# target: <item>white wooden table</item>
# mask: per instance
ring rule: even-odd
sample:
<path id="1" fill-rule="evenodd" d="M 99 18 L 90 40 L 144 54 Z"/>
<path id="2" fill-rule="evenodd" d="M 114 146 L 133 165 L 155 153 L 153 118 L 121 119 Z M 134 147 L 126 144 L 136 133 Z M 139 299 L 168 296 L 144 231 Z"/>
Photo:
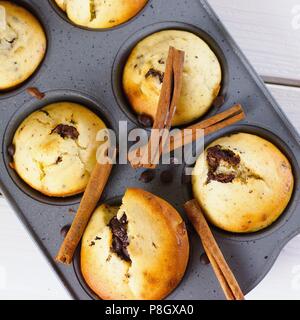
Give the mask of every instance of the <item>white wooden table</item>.
<path id="1" fill-rule="evenodd" d="M 211 4 L 258 72 L 263 78 L 271 91 L 296 128 L 300 131 L 300 0 L 208 0 Z M 0 197 L 0 299 L 70 299 L 69 295 L 57 277 L 16 216 L 9 207 L 4 199 Z M 300 299 L 300 236 L 298 236 L 285 247 L 271 271 L 258 287 L 253 290 L 246 298 L 251 299 Z"/>

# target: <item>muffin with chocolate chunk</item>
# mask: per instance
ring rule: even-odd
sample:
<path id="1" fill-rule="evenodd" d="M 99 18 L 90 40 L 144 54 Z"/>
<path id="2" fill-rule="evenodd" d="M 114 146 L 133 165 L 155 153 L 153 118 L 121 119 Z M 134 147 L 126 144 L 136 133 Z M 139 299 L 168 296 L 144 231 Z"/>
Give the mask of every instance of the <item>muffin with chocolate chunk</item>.
<path id="1" fill-rule="evenodd" d="M 67 15 L 70 20 L 77 25 L 89 28 L 110 28 L 123 23 L 129 20 L 133 17 L 145 6 L 148 1 L 146 0 L 132 0 L 128 1 L 120 0 L 109 0 L 105 1 L 93 0 L 54 0 L 57 4 Z"/>
<path id="2" fill-rule="evenodd" d="M 64 197 L 78 194 L 84 191 L 96 162 L 96 151 L 102 142 L 96 142 L 96 136 L 99 130 L 104 129 L 105 125 L 101 119 L 94 113 L 82 106 L 74 103 L 66 102 L 62 102 L 49 105 L 33 113 L 22 122 L 15 134 L 13 140 L 14 151 L 13 158 L 13 165 L 15 170 L 22 179 L 33 188 L 48 196 L 57 197 Z"/>
<path id="3" fill-rule="evenodd" d="M 0 90 L 7 90 L 15 87 L 23 82 L 31 76 L 38 67 L 43 59 L 46 51 L 46 36 L 39 22 L 32 14 L 22 7 L 8 1 L 0 1 Z"/>
<path id="4" fill-rule="evenodd" d="M 146 114 L 155 118 L 165 70 L 169 47 L 172 46 L 177 49 L 185 51 L 185 60 L 183 76 L 183 85 L 180 99 L 173 121 L 174 126 L 186 124 L 195 120 L 203 115 L 208 111 L 219 92 L 221 85 L 222 73 L 220 64 L 215 54 L 207 44 L 203 40 L 193 33 L 179 30 L 165 30 L 153 34 L 138 43 L 131 53 L 125 67 L 123 77 L 123 85 L 126 96 L 134 111 L 138 114 Z"/>
<path id="5" fill-rule="evenodd" d="M 255 135 L 243 133 L 239 133 L 220 138 L 207 147 L 203 154 L 199 158 L 194 169 L 192 180 L 194 195 L 199 202 L 207 217 L 213 224 L 220 228 L 230 232 L 243 233 L 254 232 L 266 228 L 279 218 L 284 211 L 290 200 L 293 191 L 294 181 L 291 165 L 286 157 L 278 148 L 268 141 Z"/>
<path id="6" fill-rule="evenodd" d="M 151 300 L 162 299 L 175 289 L 181 280 L 185 272 L 189 254 L 189 243 L 185 224 L 179 214 L 172 206 L 162 199 L 148 192 L 138 189 L 127 189 L 121 207 L 111 207 L 103 204 L 95 211 L 83 236 L 81 248 L 81 271 L 86 282 L 93 291 L 101 298 L 107 300 Z"/>

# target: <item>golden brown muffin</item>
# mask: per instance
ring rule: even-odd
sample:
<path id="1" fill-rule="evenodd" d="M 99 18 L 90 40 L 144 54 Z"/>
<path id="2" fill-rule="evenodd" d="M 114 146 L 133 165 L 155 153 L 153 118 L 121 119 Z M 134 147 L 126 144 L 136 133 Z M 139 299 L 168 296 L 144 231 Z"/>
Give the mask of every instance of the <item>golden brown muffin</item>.
<path id="1" fill-rule="evenodd" d="M 46 36 L 38 20 L 30 13 L 25 9 L 8 1 L 0 1 L 0 6 L 2 23 L 0 23 L 0 90 L 5 90 L 13 88 L 29 78 L 34 72 L 40 64 L 44 57 L 46 50 Z"/>
<path id="2" fill-rule="evenodd" d="M 91 219 L 83 237 L 81 251 L 81 268 L 83 276 L 88 285 L 100 298 L 108 300 L 147 300 L 162 299 L 174 290 L 181 280 L 185 272 L 189 254 L 189 244 L 185 224 L 179 214 L 172 206 L 162 199 L 148 192 L 138 189 L 128 189 L 125 194 L 122 206 L 119 208 L 102 205 L 96 210 Z"/>
<path id="3" fill-rule="evenodd" d="M 72 0 L 55 0 L 58 6 L 65 11 L 69 19 L 74 23 L 78 25 L 90 28 L 110 28 L 123 23 L 129 20 L 133 17 L 145 6 L 148 1 L 146 0 L 132 0 L 128 1 L 120 0 Z"/>
<path id="4" fill-rule="evenodd" d="M 220 138 L 207 147 L 205 151 L 198 159 L 194 170 L 192 180 L 194 195 L 199 202 L 209 220 L 218 227 L 227 231 L 239 233 L 246 233 L 258 231 L 269 226 L 282 214 L 290 200 L 293 191 L 294 179 L 290 163 L 280 150 L 271 143 L 255 135 L 243 133 L 239 133 Z"/>
<path id="5" fill-rule="evenodd" d="M 49 105 L 33 113 L 23 121 L 17 130 L 13 140 L 13 144 L 15 148 L 14 159 L 14 167 L 16 171 L 23 180 L 33 188 L 48 196 L 57 197 L 64 197 L 74 195 L 84 191 L 96 162 L 96 151 L 101 143 L 96 141 L 96 136 L 99 130 L 104 129 L 105 125 L 102 120 L 91 111 L 80 105 L 68 102 L 62 102 Z"/>
<path id="6" fill-rule="evenodd" d="M 185 51 L 185 60 L 183 76 L 183 86 L 180 99 L 173 121 L 174 126 L 186 124 L 195 120 L 203 115 L 208 111 L 219 92 L 221 84 L 222 73 L 220 64 L 215 54 L 203 40 L 194 34 L 189 32 L 176 30 L 166 30 L 152 34 L 137 44 L 131 53 L 125 67 L 123 77 L 123 84 L 124 90 L 133 109 L 138 114 L 147 114 L 155 118 L 169 49 L 170 45 L 177 49 Z"/>

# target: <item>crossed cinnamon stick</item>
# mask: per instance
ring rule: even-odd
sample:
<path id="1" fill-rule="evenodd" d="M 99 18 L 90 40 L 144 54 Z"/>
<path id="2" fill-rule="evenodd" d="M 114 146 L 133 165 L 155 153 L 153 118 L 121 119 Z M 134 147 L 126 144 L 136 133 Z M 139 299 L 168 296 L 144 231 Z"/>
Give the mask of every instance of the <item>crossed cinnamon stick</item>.
<path id="1" fill-rule="evenodd" d="M 130 152 L 128 156 L 129 161 L 134 169 L 142 167 L 154 170 L 162 154 L 167 153 L 191 143 L 199 139 L 202 135 L 206 136 L 242 120 L 246 117 L 241 104 L 235 105 L 227 110 L 208 119 L 197 123 L 179 131 L 169 139 L 170 135 L 170 130 L 179 100 L 182 87 L 184 58 L 184 52 L 170 47 L 166 64 L 166 68 L 161 92 L 157 111 L 150 137 L 148 143 L 144 146 Z"/>
<path id="2" fill-rule="evenodd" d="M 128 155 L 129 160 L 133 168 L 143 167 L 147 168 L 154 169 L 162 153 L 169 134 L 168 134 L 171 127 L 173 118 L 175 114 L 181 93 L 183 79 L 182 77 L 185 53 L 170 46 L 166 66 L 161 92 L 156 115 L 148 144 L 143 147 L 136 153 L 134 152 Z M 142 160 L 138 162 L 138 158 Z"/>

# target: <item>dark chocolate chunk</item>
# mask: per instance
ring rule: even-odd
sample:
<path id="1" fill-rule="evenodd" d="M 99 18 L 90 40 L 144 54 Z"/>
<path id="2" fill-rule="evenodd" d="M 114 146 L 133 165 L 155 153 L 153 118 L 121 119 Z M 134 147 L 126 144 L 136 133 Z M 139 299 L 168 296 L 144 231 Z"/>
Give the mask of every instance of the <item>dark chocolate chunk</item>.
<path id="1" fill-rule="evenodd" d="M 222 107 L 225 102 L 225 97 L 223 96 L 217 96 L 214 100 L 212 104 L 213 107 L 218 108 Z"/>
<path id="2" fill-rule="evenodd" d="M 160 175 L 160 179 L 162 183 L 167 184 L 171 183 L 173 180 L 173 172 L 170 170 L 167 170 L 163 171 Z"/>
<path id="3" fill-rule="evenodd" d="M 221 183 L 230 183 L 234 180 L 236 176 L 233 174 L 223 174 L 225 173 L 214 174 L 210 172 L 209 171 L 208 178 L 209 181 L 213 180 L 217 181 Z"/>
<path id="4" fill-rule="evenodd" d="M 151 128 L 153 125 L 153 120 L 151 116 L 146 114 L 142 114 L 138 115 L 138 122 L 143 126 L 147 128 Z"/>
<path id="5" fill-rule="evenodd" d="M 14 156 L 15 152 L 15 146 L 16 145 L 13 144 L 9 145 L 9 146 L 7 150 L 9 156 L 12 157 Z"/>
<path id="6" fill-rule="evenodd" d="M 233 167 L 235 167 L 240 164 L 240 157 L 237 155 L 232 151 L 228 149 L 222 149 L 221 145 L 217 145 L 213 147 L 212 147 L 207 150 L 207 161 L 209 169 L 208 172 L 208 176 L 207 183 L 209 183 L 213 180 L 223 183 L 231 183 L 235 178 L 236 177 L 234 173 L 228 173 L 230 174 L 222 173 L 217 173 L 217 171 L 220 165 L 221 161 L 227 162 L 227 163 Z"/>
<path id="7" fill-rule="evenodd" d="M 34 97 L 35 98 L 39 100 L 42 100 L 45 96 L 45 94 L 39 91 L 39 89 L 35 87 L 30 87 L 26 89 L 27 93 Z"/>
<path id="8" fill-rule="evenodd" d="M 62 160 L 63 160 L 61 156 L 59 156 L 56 161 L 55 164 L 60 164 L 58 163 L 62 162 Z"/>
<path id="9" fill-rule="evenodd" d="M 67 125 L 62 124 L 58 124 L 51 132 L 51 134 L 58 134 L 63 138 L 70 138 L 74 140 L 75 140 L 79 137 L 79 133 L 75 127 Z"/>
<path id="10" fill-rule="evenodd" d="M 164 77 L 164 73 L 158 70 L 156 70 L 153 68 L 152 68 L 146 73 L 145 77 L 146 79 L 150 77 L 157 77 L 159 79 L 160 83 L 163 83 Z"/>
<path id="11" fill-rule="evenodd" d="M 149 183 L 155 178 L 156 172 L 153 170 L 150 169 L 143 171 L 139 179 L 139 181 L 143 182 L 144 183 Z"/>
<path id="12" fill-rule="evenodd" d="M 206 253 L 204 253 L 200 256 L 200 260 L 201 264 L 205 265 L 209 265 L 210 263 L 210 261 Z"/>
<path id="13" fill-rule="evenodd" d="M 128 238 L 127 231 L 128 221 L 125 212 L 119 221 L 117 217 L 116 216 L 111 219 L 109 223 L 109 226 L 113 235 L 112 240 L 112 245 L 111 250 L 115 253 L 122 259 L 126 261 L 131 262 L 131 261 L 127 248 L 129 244 L 129 240 Z"/>

